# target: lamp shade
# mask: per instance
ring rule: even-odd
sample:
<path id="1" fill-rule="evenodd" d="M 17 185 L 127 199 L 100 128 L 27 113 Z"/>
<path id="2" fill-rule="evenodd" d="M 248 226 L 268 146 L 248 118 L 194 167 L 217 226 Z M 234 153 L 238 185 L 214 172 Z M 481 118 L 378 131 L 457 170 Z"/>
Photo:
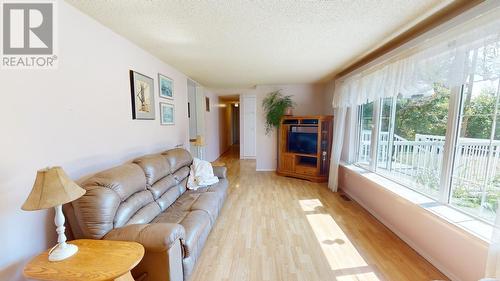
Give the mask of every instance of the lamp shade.
<path id="1" fill-rule="evenodd" d="M 34 185 L 31 192 L 22 207 L 22 209 L 28 211 L 46 209 L 67 203 L 75 200 L 85 194 L 86 190 L 82 188 L 70 179 L 61 167 L 53 167 L 38 171 Z"/>

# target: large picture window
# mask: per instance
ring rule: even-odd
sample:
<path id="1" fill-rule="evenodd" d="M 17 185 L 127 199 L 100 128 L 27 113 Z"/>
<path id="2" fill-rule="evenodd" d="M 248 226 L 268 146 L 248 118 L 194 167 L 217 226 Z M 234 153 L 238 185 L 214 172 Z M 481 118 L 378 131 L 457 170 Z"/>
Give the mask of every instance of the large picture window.
<path id="1" fill-rule="evenodd" d="M 492 223 L 498 208 L 500 196 L 500 92 L 500 57 L 498 44 L 481 46 L 468 52 L 468 62 L 471 70 L 466 82 L 459 87 L 451 89 L 438 82 L 428 83 L 424 91 L 401 94 L 393 97 L 387 97 L 359 106 L 359 131 L 357 151 L 357 162 L 362 166 L 444 204 L 448 204 L 462 211 Z M 440 67 L 436 67 L 433 71 L 440 71 Z"/>
<path id="2" fill-rule="evenodd" d="M 482 69 L 469 76 L 467 84 L 463 86 L 458 120 L 458 135 L 456 143 L 451 184 L 451 204 L 466 212 L 490 221 L 494 220 L 500 197 L 500 113 L 499 78 L 491 79 L 490 75 L 500 70 L 497 59 L 497 64 L 482 64 Z M 470 51 L 471 57 L 498 57 L 498 46 L 488 45 L 485 47 Z"/>

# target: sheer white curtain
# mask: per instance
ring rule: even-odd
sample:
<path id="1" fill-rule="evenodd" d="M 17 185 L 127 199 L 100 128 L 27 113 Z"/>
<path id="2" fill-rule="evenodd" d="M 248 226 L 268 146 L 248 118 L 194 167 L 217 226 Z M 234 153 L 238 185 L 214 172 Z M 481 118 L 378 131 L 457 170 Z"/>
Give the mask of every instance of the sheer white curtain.
<path id="1" fill-rule="evenodd" d="M 336 82 L 335 91 L 332 104 L 334 108 L 339 108 L 357 106 L 367 102 L 387 97 L 394 97 L 399 95 L 410 96 L 417 94 L 421 94 L 432 91 L 434 84 L 438 83 L 449 88 L 464 84 L 471 73 L 480 75 L 491 79 L 499 76 L 500 64 L 497 51 L 500 40 L 500 9 L 496 9 L 488 14 L 465 25 L 467 27 L 458 27 L 420 45 L 384 62 L 350 76 L 340 79 Z M 472 56 L 470 50 L 482 49 L 480 56 Z"/>
<path id="2" fill-rule="evenodd" d="M 357 107 L 339 107 L 334 109 L 334 116 L 333 141 L 330 164 L 328 187 L 335 193 L 338 189 L 338 170 L 341 162 L 352 163 L 355 159 L 355 147 L 353 142 L 350 142 L 351 139 L 355 138 L 356 134 L 357 112 Z"/>
<path id="3" fill-rule="evenodd" d="M 356 142 L 356 136 L 349 127 L 356 123 L 356 115 L 351 116 L 358 106 L 368 102 L 388 97 L 410 97 L 432 93 L 435 86 L 439 85 L 448 88 L 459 87 L 472 81 L 496 80 L 500 78 L 500 8 L 496 8 L 484 13 L 431 38 L 407 50 L 403 50 L 397 55 L 356 73 L 341 78 L 336 81 L 332 104 L 334 109 L 334 135 L 331 160 L 329 186 L 333 191 L 337 191 L 338 185 L 338 171 L 342 153 L 349 160 L 353 160 L 352 144 Z M 498 214 L 489 254 L 486 273 L 487 277 L 500 279 L 500 214 Z M 348 143 L 351 147 L 345 151 L 345 147 Z M 349 138 L 345 141 L 346 132 Z"/>
<path id="4" fill-rule="evenodd" d="M 347 111 L 347 107 L 339 107 L 334 109 L 334 116 L 333 141 L 332 149 L 330 163 L 329 179 L 328 183 L 328 187 L 335 193 L 338 189 L 338 171 L 341 158 L 342 149 L 344 144 L 344 136 L 346 119 Z"/>

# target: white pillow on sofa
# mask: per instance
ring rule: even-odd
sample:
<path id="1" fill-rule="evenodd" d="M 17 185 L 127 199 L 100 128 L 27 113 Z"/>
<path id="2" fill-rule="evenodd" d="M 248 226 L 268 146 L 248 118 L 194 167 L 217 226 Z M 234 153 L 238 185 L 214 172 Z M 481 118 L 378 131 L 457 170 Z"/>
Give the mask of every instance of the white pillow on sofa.
<path id="1" fill-rule="evenodd" d="M 210 162 L 202 160 L 197 158 L 193 158 L 193 162 L 190 168 L 190 172 L 187 185 L 187 189 L 195 190 L 199 188 L 199 187 L 203 187 L 217 183 L 220 180 L 214 174 L 212 166 Z"/>

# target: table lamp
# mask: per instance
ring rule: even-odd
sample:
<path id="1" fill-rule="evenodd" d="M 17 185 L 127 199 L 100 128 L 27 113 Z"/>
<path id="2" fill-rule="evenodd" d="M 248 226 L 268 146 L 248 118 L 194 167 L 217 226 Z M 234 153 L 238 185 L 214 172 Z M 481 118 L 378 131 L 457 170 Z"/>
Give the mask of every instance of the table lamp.
<path id="1" fill-rule="evenodd" d="M 78 246 L 66 243 L 65 228 L 64 224 L 65 220 L 61 205 L 76 200 L 87 192 L 70 179 L 61 167 L 52 167 L 38 171 L 32 190 L 28 197 L 22 206 L 22 209 L 28 211 L 46 209 L 55 207 L 55 223 L 58 236 L 58 244 L 53 247 L 49 252 L 49 261 L 58 261 L 63 260 L 73 255 L 78 251 Z"/>

